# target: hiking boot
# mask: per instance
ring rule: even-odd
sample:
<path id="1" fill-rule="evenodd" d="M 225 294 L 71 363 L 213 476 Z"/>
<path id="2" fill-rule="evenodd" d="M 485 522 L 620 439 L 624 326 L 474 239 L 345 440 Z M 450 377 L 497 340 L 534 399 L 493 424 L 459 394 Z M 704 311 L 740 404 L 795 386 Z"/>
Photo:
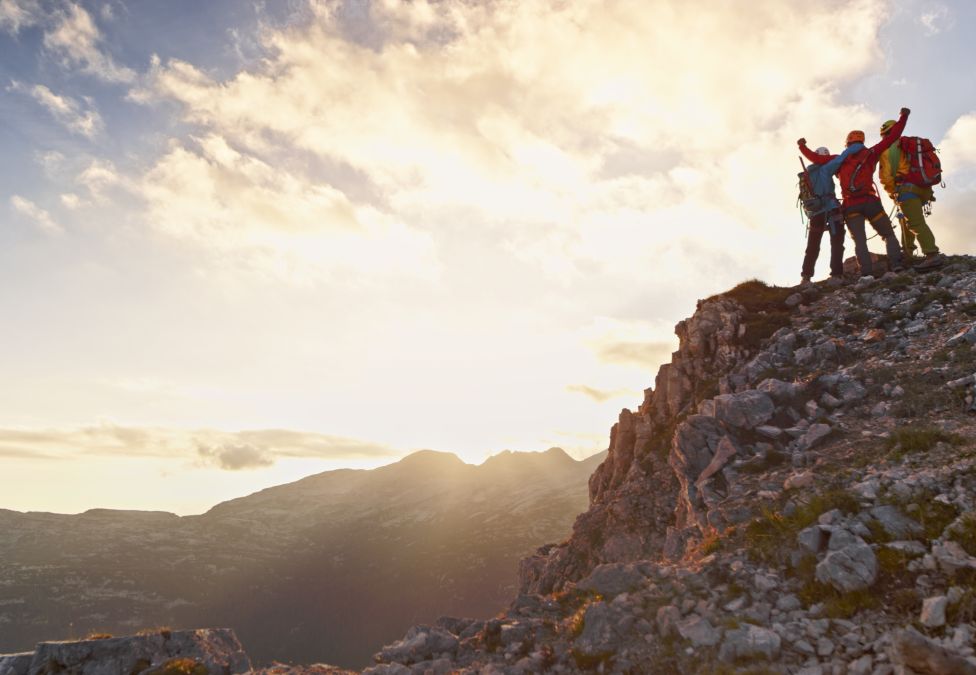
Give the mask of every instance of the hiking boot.
<path id="1" fill-rule="evenodd" d="M 915 270 L 926 270 L 935 269 L 942 266 L 946 261 L 945 255 L 938 252 L 926 254 L 925 259 L 915 265 Z"/>
<path id="2" fill-rule="evenodd" d="M 804 275 L 802 276 L 801 277 L 801 281 L 800 286 L 804 287 L 812 285 L 811 276 Z"/>

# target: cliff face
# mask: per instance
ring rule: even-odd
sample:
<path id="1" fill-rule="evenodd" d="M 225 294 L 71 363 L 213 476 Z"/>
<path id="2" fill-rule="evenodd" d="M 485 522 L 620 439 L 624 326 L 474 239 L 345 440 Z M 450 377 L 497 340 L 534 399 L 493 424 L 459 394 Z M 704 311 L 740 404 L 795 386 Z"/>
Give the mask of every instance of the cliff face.
<path id="1" fill-rule="evenodd" d="M 577 518 L 568 540 L 544 546 L 520 563 L 520 593 L 506 614 L 487 621 L 444 618 L 435 626 L 415 626 L 405 639 L 378 652 L 372 673 L 463 672 L 530 673 L 541 672 L 688 673 L 716 672 L 824 673 L 976 673 L 976 417 L 976 260 L 962 255 L 937 273 L 889 275 L 839 286 L 824 284 L 803 288 L 772 288 L 754 281 L 700 302 L 694 315 L 676 327 L 680 345 L 636 411 L 623 410 L 611 431 L 608 456 L 589 479 L 589 508 Z"/>
<path id="2" fill-rule="evenodd" d="M 728 373 L 750 353 L 744 343 L 747 327 L 743 319 L 747 309 L 733 298 L 721 296 L 700 302 L 695 315 L 675 326 L 680 348 L 673 353 L 671 363 L 662 365 L 637 412 L 623 410 L 611 431 L 608 457 L 589 478 L 590 509 L 577 518 L 572 537 L 562 544 L 546 546 L 520 563 L 520 588 L 522 592 L 547 593 L 560 590 L 566 583 L 576 581 L 602 562 L 629 561 L 663 556 L 680 557 L 691 526 L 702 526 L 694 486 L 688 483 L 687 476 L 705 468 L 719 441 L 716 428 L 704 429 L 701 419 L 682 423 L 706 395 L 732 389 Z M 712 441 L 707 454 L 690 451 L 691 447 Z M 772 292 L 782 303 L 787 294 Z M 678 444 L 676 451 L 671 453 L 672 437 Z"/>

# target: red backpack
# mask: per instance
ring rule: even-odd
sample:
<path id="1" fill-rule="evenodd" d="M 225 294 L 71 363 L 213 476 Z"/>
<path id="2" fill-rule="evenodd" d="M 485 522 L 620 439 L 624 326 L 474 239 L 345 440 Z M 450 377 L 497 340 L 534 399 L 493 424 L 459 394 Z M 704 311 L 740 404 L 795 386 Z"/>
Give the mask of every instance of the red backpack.
<path id="1" fill-rule="evenodd" d="M 942 182 L 942 172 L 941 163 L 938 152 L 929 139 L 917 137 L 901 137 L 900 142 L 900 149 L 908 160 L 909 166 L 909 173 L 902 179 L 906 182 L 920 186 L 933 186 Z"/>
<path id="2" fill-rule="evenodd" d="M 839 180 L 844 198 L 856 198 L 864 196 L 877 196 L 874 186 L 873 171 L 877 161 L 868 148 L 864 148 L 858 152 L 849 156 L 843 163 L 838 173 Z"/>

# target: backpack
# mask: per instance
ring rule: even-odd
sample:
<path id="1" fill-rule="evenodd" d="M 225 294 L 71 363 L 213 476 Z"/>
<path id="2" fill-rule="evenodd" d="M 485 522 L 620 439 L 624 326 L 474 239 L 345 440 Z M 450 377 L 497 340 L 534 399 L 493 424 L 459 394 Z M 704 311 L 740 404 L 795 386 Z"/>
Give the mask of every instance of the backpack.
<path id="1" fill-rule="evenodd" d="M 849 176 L 848 184 L 845 192 L 847 197 L 857 197 L 867 194 L 875 195 L 874 187 L 873 172 L 874 163 L 870 161 L 872 160 L 871 154 L 868 149 L 864 149 L 852 156 L 848 161 L 858 157 L 857 164 Z"/>
<path id="2" fill-rule="evenodd" d="M 798 173 L 798 200 L 809 220 L 821 214 L 837 208 L 838 204 L 834 190 L 833 176 L 822 175 L 820 165 L 811 165 L 805 167 L 804 171 Z"/>
<path id="3" fill-rule="evenodd" d="M 902 180 L 909 183 L 920 186 L 933 186 L 942 182 L 942 172 L 941 163 L 938 152 L 929 139 L 918 137 L 901 137 L 900 142 L 900 149 L 908 160 L 909 172 Z"/>

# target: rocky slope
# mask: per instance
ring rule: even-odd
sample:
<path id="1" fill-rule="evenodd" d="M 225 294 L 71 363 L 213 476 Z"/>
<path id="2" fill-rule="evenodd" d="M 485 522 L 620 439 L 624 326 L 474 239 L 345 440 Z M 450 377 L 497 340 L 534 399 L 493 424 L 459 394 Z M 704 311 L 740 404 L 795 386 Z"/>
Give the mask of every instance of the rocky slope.
<path id="1" fill-rule="evenodd" d="M 205 515 L 179 518 L 173 514 L 95 510 L 76 515 L 0 511 L 0 652 L 26 649 L 38 641 L 83 636 L 91 632 L 123 634 L 156 626 L 228 626 L 235 629 L 255 663 L 329 661 L 355 667 L 369 663 L 377 646 L 394 639 L 416 621 L 430 621 L 444 612 L 488 617 L 506 606 L 517 589 L 516 562 L 543 541 L 568 536 L 573 519 L 587 504 L 586 480 L 603 457 L 577 462 L 556 448 L 545 453 L 500 453 L 480 466 L 467 465 L 452 454 L 424 451 L 374 471 L 330 471 L 218 505 Z"/>
<path id="2" fill-rule="evenodd" d="M 681 345 L 635 412 L 624 410 L 611 433 L 609 455 L 589 480 L 590 508 L 578 517 L 568 541 L 544 546 L 520 564 L 520 591 L 508 611 L 488 621 L 442 618 L 434 625 L 419 625 L 379 652 L 369 673 L 732 673 L 845 674 L 976 673 L 973 638 L 976 633 L 976 420 L 973 416 L 976 366 L 976 259 L 956 256 L 939 272 L 892 274 L 845 285 L 782 289 L 751 281 L 700 303 L 694 316 L 676 326 Z"/>

